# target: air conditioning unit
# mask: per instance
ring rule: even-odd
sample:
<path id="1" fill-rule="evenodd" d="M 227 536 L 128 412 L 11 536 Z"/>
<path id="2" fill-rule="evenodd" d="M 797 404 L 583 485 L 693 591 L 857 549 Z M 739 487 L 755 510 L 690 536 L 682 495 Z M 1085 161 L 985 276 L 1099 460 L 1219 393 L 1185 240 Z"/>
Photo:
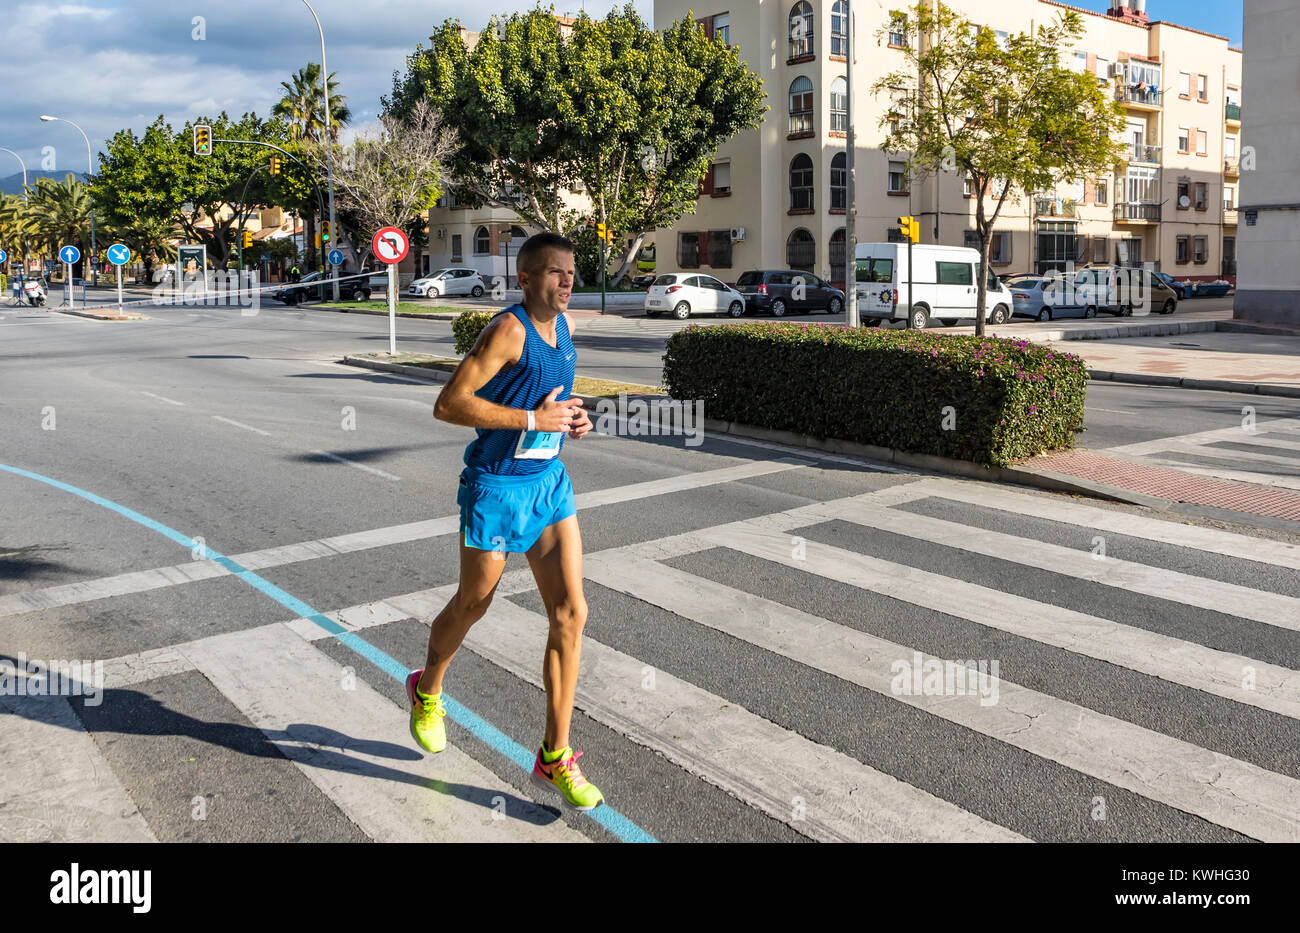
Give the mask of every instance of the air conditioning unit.
<path id="1" fill-rule="evenodd" d="M 1125 69 L 1123 64 L 1117 62 L 1110 65 L 1108 73 L 1108 77 L 1114 78 L 1117 77 L 1123 77 L 1125 73 Z"/>
<path id="2" fill-rule="evenodd" d="M 446 239 L 446 229 L 440 228 L 437 232 L 437 239 Z"/>
<path id="3" fill-rule="evenodd" d="M 746 231 L 744 227 L 739 227 L 735 228 L 731 228 L 730 234 L 732 242 L 745 240 Z"/>

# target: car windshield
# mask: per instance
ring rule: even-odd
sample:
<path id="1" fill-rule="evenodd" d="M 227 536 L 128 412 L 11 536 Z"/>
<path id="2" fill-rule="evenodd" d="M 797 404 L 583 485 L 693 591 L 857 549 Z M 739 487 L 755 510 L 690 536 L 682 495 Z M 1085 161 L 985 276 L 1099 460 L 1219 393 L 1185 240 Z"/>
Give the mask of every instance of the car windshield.
<path id="1" fill-rule="evenodd" d="M 1038 278 L 1023 277 L 1025 278 L 1016 278 L 1008 280 L 1006 284 L 1010 287 L 1022 290 L 1035 290 L 1041 288 L 1044 284 L 1046 280 Z"/>
<path id="2" fill-rule="evenodd" d="M 669 274 L 661 275 L 654 279 L 653 286 L 668 286 L 676 284 L 677 275 Z"/>
<path id="3" fill-rule="evenodd" d="M 737 281 L 737 286 L 740 287 L 761 284 L 763 280 L 763 273 L 760 271 L 747 271 L 741 275 Z"/>

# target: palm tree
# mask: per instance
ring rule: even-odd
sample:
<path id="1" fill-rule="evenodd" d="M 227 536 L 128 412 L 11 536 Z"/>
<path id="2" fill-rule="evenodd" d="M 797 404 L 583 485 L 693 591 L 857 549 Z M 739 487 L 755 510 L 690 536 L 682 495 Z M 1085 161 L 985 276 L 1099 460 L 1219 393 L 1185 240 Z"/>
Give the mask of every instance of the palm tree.
<path id="1" fill-rule="evenodd" d="M 152 282 L 155 259 L 164 262 L 172 261 L 177 255 L 176 242 L 184 233 L 174 220 L 154 217 L 139 217 L 121 231 L 121 238 L 144 262 L 146 280 Z"/>
<path id="2" fill-rule="evenodd" d="M 300 141 L 321 142 L 325 123 L 320 64 L 310 62 L 303 68 L 298 70 L 289 81 L 281 81 L 284 97 L 272 107 L 272 114 L 284 120 L 289 124 L 293 138 Z M 328 80 L 331 142 L 337 142 L 340 128 L 350 121 L 351 115 L 345 96 L 338 94 L 335 73 L 330 73 Z"/>
<path id="3" fill-rule="evenodd" d="M 88 187 L 69 173 L 61 183 L 45 177 L 37 178 L 35 184 L 28 186 L 26 211 L 38 239 L 47 244 L 50 253 L 56 253 L 62 245 L 75 242 L 80 246 L 83 257 L 86 253 L 83 236 L 90 228 L 91 201 Z"/>

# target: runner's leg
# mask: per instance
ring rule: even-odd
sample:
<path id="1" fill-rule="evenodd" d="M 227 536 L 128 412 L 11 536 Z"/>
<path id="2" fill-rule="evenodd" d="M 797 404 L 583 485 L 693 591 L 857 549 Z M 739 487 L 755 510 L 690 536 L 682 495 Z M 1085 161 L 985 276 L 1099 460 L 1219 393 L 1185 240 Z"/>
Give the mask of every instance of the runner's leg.
<path id="1" fill-rule="evenodd" d="M 571 515 L 545 529 L 526 554 L 549 618 L 549 633 L 543 664 L 543 676 L 547 699 L 547 719 L 544 739 L 548 750 L 557 751 L 570 745 L 569 732 L 580 662 L 581 638 L 587 615 L 587 606 L 582 589 L 582 544 L 576 515 Z"/>
<path id="2" fill-rule="evenodd" d="M 460 543 L 459 587 L 452 599 L 435 619 L 432 625 L 425 668 L 417 686 L 420 693 L 427 695 L 441 693 L 443 676 L 472 624 L 482 618 L 490 604 L 506 563 L 504 552 L 484 550 L 467 546 L 462 539 Z"/>

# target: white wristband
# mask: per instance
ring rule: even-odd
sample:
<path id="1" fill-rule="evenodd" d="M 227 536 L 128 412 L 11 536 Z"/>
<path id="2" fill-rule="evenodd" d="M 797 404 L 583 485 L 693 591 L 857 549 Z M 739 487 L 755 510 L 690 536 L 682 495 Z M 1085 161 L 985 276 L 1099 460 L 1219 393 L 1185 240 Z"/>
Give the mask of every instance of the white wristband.
<path id="1" fill-rule="evenodd" d="M 530 433 L 535 430 L 535 414 L 533 410 L 527 410 L 527 429 Z"/>

